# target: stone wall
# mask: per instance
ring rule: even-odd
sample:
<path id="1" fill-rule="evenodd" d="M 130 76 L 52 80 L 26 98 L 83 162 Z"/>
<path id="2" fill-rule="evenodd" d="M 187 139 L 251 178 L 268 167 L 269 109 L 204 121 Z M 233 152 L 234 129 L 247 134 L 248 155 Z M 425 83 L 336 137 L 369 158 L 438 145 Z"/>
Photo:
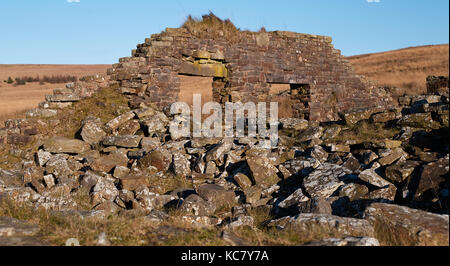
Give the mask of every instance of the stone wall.
<path id="1" fill-rule="evenodd" d="M 222 102 L 251 101 L 257 102 L 270 101 L 270 83 L 291 84 L 290 98 L 295 101 L 293 117 L 309 119 L 315 121 L 336 120 L 339 112 L 360 107 L 387 106 L 390 102 L 374 92 L 375 90 L 355 74 L 350 64 L 333 45 L 330 37 L 277 31 L 268 33 L 264 32 L 238 32 L 237 40 L 229 41 L 220 36 L 214 39 L 207 39 L 194 36 L 183 28 L 169 29 L 159 34 L 155 34 L 148 38 L 133 51 L 131 57 L 123 58 L 108 71 L 109 78 L 119 84 L 123 93 L 134 95 L 131 105 L 138 106 L 142 103 L 155 103 L 161 108 L 177 101 L 180 90 L 179 74 L 211 77 L 214 79 L 213 90 L 214 100 Z"/>
<path id="2" fill-rule="evenodd" d="M 427 92 L 430 94 L 436 93 L 441 91 L 443 92 L 447 91 L 448 93 L 449 83 L 449 77 L 441 76 L 428 76 L 427 79 Z"/>

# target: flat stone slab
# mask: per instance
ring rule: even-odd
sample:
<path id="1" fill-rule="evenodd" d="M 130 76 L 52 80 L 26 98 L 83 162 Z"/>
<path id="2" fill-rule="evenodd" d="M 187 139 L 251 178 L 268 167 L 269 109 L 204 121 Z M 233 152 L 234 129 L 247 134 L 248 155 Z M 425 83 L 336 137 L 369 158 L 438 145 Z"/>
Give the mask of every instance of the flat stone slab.
<path id="1" fill-rule="evenodd" d="M 291 217 L 285 217 L 269 222 L 268 227 L 279 227 L 294 231 L 305 232 L 314 236 L 320 237 L 324 235 L 344 236 L 361 237 L 374 237 L 374 229 L 368 221 L 360 219 L 341 217 L 325 214 L 313 214 L 315 213 L 305 214 L 304 213 Z"/>
<path id="2" fill-rule="evenodd" d="M 408 246 L 449 246 L 449 216 L 435 214 L 419 210 L 397 205 L 380 203 L 376 203 L 369 206 L 366 210 L 364 216 L 374 226 L 376 236 L 382 244 Z"/>
<path id="3" fill-rule="evenodd" d="M 39 231 L 39 227 L 36 225 L 31 225 L 13 218 L 7 217 L 0 217 L 0 237 L 7 237 L 28 236 L 32 236 L 36 235 Z"/>
<path id="4" fill-rule="evenodd" d="M 57 94 L 53 95 L 47 95 L 46 97 L 46 101 L 49 102 L 77 102 L 81 100 L 81 98 L 79 95 L 69 94 Z"/>
<path id="5" fill-rule="evenodd" d="M 59 153 L 78 154 L 86 152 L 90 150 L 90 145 L 87 143 L 80 140 L 74 139 L 70 139 L 62 137 L 54 137 L 45 141 L 43 147 L 44 145 L 44 150 L 45 150 L 51 153 Z"/>
<path id="6" fill-rule="evenodd" d="M 4 237 L 6 238 L 0 237 L 0 246 L 48 246 L 50 245 L 40 240 L 39 238 L 35 237 Z"/>

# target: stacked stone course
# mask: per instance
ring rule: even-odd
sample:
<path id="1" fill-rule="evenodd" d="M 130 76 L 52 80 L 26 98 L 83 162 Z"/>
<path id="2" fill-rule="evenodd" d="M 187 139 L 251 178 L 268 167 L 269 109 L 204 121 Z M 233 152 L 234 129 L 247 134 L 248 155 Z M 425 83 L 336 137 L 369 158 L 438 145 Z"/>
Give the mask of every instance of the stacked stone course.
<path id="1" fill-rule="evenodd" d="M 184 28 L 169 28 L 159 34 L 154 34 L 132 51 L 132 57 L 122 58 L 108 70 L 111 80 L 119 84 L 123 93 L 135 95 L 133 103 L 155 103 L 162 108 L 178 100 L 180 89 L 180 79 L 178 74 L 210 77 L 214 79 L 213 92 L 214 100 L 222 103 L 230 101 L 257 102 L 270 101 L 270 84 L 292 84 L 289 95 L 294 103 L 293 117 L 319 121 L 334 120 L 338 118 L 338 113 L 350 109 L 365 107 L 386 106 L 391 104 L 390 99 L 384 94 L 379 95 L 375 88 L 355 74 L 351 65 L 332 44 L 331 37 L 279 31 L 271 32 L 253 32 L 239 31 L 237 40 L 229 41 L 219 36 L 214 39 L 201 38 L 190 33 Z M 300 94 L 303 90 L 307 94 Z"/>

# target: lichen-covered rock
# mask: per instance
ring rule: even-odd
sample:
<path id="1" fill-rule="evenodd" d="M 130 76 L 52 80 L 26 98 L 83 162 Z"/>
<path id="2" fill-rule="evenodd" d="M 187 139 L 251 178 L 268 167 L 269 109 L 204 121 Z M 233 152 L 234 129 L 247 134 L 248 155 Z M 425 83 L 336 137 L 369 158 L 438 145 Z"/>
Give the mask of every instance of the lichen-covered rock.
<path id="1" fill-rule="evenodd" d="M 102 143 L 105 146 L 113 146 L 127 148 L 135 148 L 139 147 L 142 137 L 134 135 L 124 135 L 122 136 L 110 136 L 103 138 Z"/>
<path id="2" fill-rule="evenodd" d="M 80 135 L 85 142 L 94 145 L 98 144 L 106 135 L 106 134 L 98 123 L 90 121 L 86 123 L 85 123 L 82 128 L 80 134 Z"/>
<path id="3" fill-rule="evenodd" d="M 297 136 L 297 141 L 302 142 L 319 139 L 321 138 L 324 130 L 322 127 L 310 127 L 308 128 Z"/>
<path id="4" fill-rule="evenodd" d="M 391 183 L 384 179 L 379 175 L 376 173 L 376 169 L 374 168 L 370 168 L 372 169 L 367 169 L 361 172 L 358 177 L 359 177 L 359 179 L 366 182 L 370 184 L 381 188 L 387 186 L 392 185 Z"/>
<path id="5" fill-rule="evenodd" d="M 304 194 L 301 188 L 299 188 L 293 193 L 285 199 L 278 204 L 278 207 L 283 208 L 288 208 L 292 206 L 300 204 L 301 202 L 305 202 L 309 200 L 310 199 L 306 196 Z"/>
<path id="6" fill-rule="evenodd" d="M 43 145 L 45 151 L 52 153 L 80 154 L 88 151 L 91 149 L 89 144 L 80 140 L 64 138 L 65 137 L 53 137 L 51 138 L 46 140 Z"/>
<path id="7" fill-rule="evenodd" d="M 166 204 L 172 201 L 177 199 L 176 197 L 169 195 L 160 195 L 149 191 L 148 188 L 144 188 L 137 191 L 136 192 L 136 199 L 137 201 L 145 211 L 150 212 L 155 209 L 159 209 L 163 208 Z"/>
<path id="8" fill-rule="evenodd" d="M 153 167 L 159 171 L 167 171 L 169 168 L 172 161 L 172 156 L 166 149 L 160 148 L 150 152 L 138 161 L 138 166 L 142 169 L 148 169 L 149 167 Z"/>
<path id="9" fill-rule="evenodd" d="M 434 195 L 438 195 L 442 184 L 445 182 L 449 182 L 449 155 L 445 156 L 447 157 L 442 158 L 435 162 L 430 163 L 424 166 L 422 170 L 418 181 L 417 188 L 415 192 L 415 197 L 419 198 L 423 197 L 426 193 Z"/>
<path id="10" fill-rule="evenodd" d="M 225 138 L 216 145 L 206 153 L 206 162 L 213 161 L 220 162 L 218 161 L 223 162 L 223 156 L 232 149 L 233 139 L 229 138 Z"/>
<path id="11" fill-rule="evenodd" d="M 169 122 L 168 118 L 163 114 L 165 113 L 158 112 L 153 116 L 147 117 L 140 121 L 141 124 L 147 133 L 151 136 L 156 133 L 157 134 L 161 134 L 166 132 L 167 131 L 166 126 Z"/>
<path id="12" fill-rule="evenodd" d="M 300 131 L 308 128 L 309 123 L 308 121 L 304 119 L 290 118 L 280 118 L 279 120 L 283 128 L 288 129 L 292 129 Z"/>
<path id="13" fill-rule="evenodd" d="M 128 163 L 128 157 L 122 153 L 117 151 L 105 156 L 103 156 L 95 160 L 90 166 L 92 170 L 102 172 L 108 173 L 112 171 L 116 166 L 119 166 L 126 167 Z"/>
<path id="14" fill-rule="evenodd" d="M 246 155 L 246 160 L 249 167 L 250 172 L 254 182 L 258 185 L 266 186 L 268 187 L 273 185 L 280 181 L 280 180 L 277 174 L 278 170 L 272 163 L 269 158 L 265 157 L 255 156 L 252 155 Z"/>
<path id="15" fill-rule="evenodd" d="M 307 232 L 311 235 L 318 237 L 322 236 L 325 231 L 328 235 L 332 235 L 336 237 L 342 236 L 363 237 L 375 237 L 374 229 L 368 221 L 359 219 L 341 217 L 325 214 L 317 214 L 311 213 L 305 214 L 304 213 L 291 217 L 284 217 L 267 223 L 269 227 L 280 227 L 288 230 L 292 230 L 292 233 L 297 232 Z"/>
<path id="16" fill-rule="evenodd" d="M 369 193 L 369 188 L 368 190 L 367 186 L 362 185 L 353 183 L 349 183 L 342 186 L 339 190 L 339 196 L 342 197 L 348 197 L 350 201 L 358 200 L 359 199 L 366 198 Z"/>
<path id="17" fill-rule="evenodd" d="M 402 206 L 380 203 L 374 203 L 367 208 L 364 215 L 367 220 L 374 226 L 376 238 L 384 245 L 419 246 L 449 246 L 449 220 L 448 215 L 439 215 L 418 210 Z"/>
<path id="18" fill-rule="evenodd" d="M 416 113 L 412 114 L 406 115 L 399 119 L 397 123 L 400 126 L 405 126 L 419 128 L 433 128 L 435 127 L 435 123 L 432 118 L 431 113 Z"/>
<path id="19" fill-rule="evenodd" d="M 199 216 L 208 216 L 214 214 L 216 207 L 212 202 L 205 201 L 204 199 L 199 196 L 195 194 L 191 194 L 183 200 L 181 205 L 178 208 L 182 213 L 187 214 Z"/>
<path id="20" fill-rule="evenodd" d="M 53 155 L 49 152 L 47 152 L 45 151 L 40 149 L 36 154 L 36 159 L 39 165 L 40 166 L 42 167 L 43 166 L 49 161 L 52 156 Z"/>
<path id="21" fill-rule="evenodd" d="M 130 135 L 135 135 L 141 128 L 141 126 L 138 120 L 129 120 L 118 128 L 118 134 L 123 136 Z"/>
<path id="22" fill-rule="evenodd" d="M 364 109 L 353 110 L 342 113 L 341 116 L 344 120 L 346 124 L 351 126 L 354 125 L 360 121 L 370 119 L 371 115 L 380 111 L 382 110 L 379 108 L 362 108 Z"/>
<path id="23" fill-rule="evenodd" d="M 117 117 L 110 121 L 105 125 L 106 128 L 111 131 L 115 130 L 128 121 L 134 118 L 135 117 L 135 113 L 131 111 Z"/>
<path id="24" fill-rule="evenodd" d="M 314 197 L 308 200 L 309 201 L 299 203 L 299 209 L 300 213 L 308 213 L 323 214 L 327 214 L 331 215 L 332 213 L 332 209 L 331 205 L 326 199 L 319 197 Z"/>
<path id="25" fill-rule="evenodd" d="M 235 191 L 228 191 L 226 190 L 222 187 L 218 185 L 214 184 L 202 184 L 204 185 L 199 186 L 197 190 L 199 196 L 205 200 L 214 203 L 214 205 L 218 208 L 225 207 L 229 207 L 233 206 L 236 202 L 235 198 L 236 196 L 234 192 Z"/>
<path id="26" fill-rule="evenodd" d="M 347 175 L 351 174 L 351 171 L 341 166 L 327 163 L 324 163 L 315 170 L 304 179 L 304 186 L 307 193 L 313 197 L 320 197 L 327 198 L 333 194 L 340 186 L 344 184 L 343 180 Z"/>
<path id="27" fill-rule="evenodd" d="M 365 247 L 370 246 L 380 246 L 380 244 L 378 240 L 374 238 L 368 237 L 347 237 L 343 238 L 330 238 L 322 240 L 308 242 L 305 246 L 357 246 L 361 246 Z"/>
<path id="28" fill-rule="evenodd" d="M 146 187 L 150 185 L 150 183 L 147 176 L 138 174 L 134 174 L 133 173 L 129 174 L 124 177 L 120 178 L 120 184 L 123 190 L 133 191 L 141 187 Z"/>
<path id="29" fill-rule="evenodd" d="M 404 162 L 399 162 L 390 166 L 386 168 L 385 173 L 385 178 L 392 183 L 397 184 L 399 184 L 406 180 L 414 171 L 420 164 L 420 162 L 416 161 L 408 161 Z"/>
<path id="30" fill-rule="evenodd" d="M 180 154 L 174 154 L 173 157 L 173 168 L 174 172 L 176 175 L 184 178 L 191 175 L 190 161 L 184 155 Z"/>
<path id="31" fill-rule="evenodd" d="M 234 179 L 239 186 L 243 189 L 247 188 L 252 186 L 252 182 L 250 178 L 246 175 L 242 173 L 237 173 L 234 177 Z"/>

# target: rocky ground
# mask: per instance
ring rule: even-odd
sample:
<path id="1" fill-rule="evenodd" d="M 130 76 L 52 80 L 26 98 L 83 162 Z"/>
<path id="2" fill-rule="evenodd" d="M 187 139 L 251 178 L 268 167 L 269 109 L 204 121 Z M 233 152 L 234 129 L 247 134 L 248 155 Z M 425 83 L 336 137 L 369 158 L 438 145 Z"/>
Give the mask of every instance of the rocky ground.
<path id="1" fill-rule="evenodd" d="M 448 93 L 399 98 L 399 107 L 388 110 L 378 109 L 355 110 L 341 115 L 342 121 L 323 123 L 310 123 L 304 120 L 284 119 L 280 120 L 280 138 L 277 148 L 271 149 L 268 140 L 252 138 L 219 139 L 196 138 L 190 139 L 180 138 L 169 131 L 170 114 L 145 105 L 131 111 L 126 97 L 96 78 L 85 84 L 69 84 L 66 89 L 59 89 L 36 109 L 29 112 L 25 120 L 8 120 L 0 133 L 0 245 L 64 245 L 69 238 L 77 238 L 82 245 L 296 245 L 367 246 L 390 245 L 449 245 L 448 199 L 449 193 Z"/>

